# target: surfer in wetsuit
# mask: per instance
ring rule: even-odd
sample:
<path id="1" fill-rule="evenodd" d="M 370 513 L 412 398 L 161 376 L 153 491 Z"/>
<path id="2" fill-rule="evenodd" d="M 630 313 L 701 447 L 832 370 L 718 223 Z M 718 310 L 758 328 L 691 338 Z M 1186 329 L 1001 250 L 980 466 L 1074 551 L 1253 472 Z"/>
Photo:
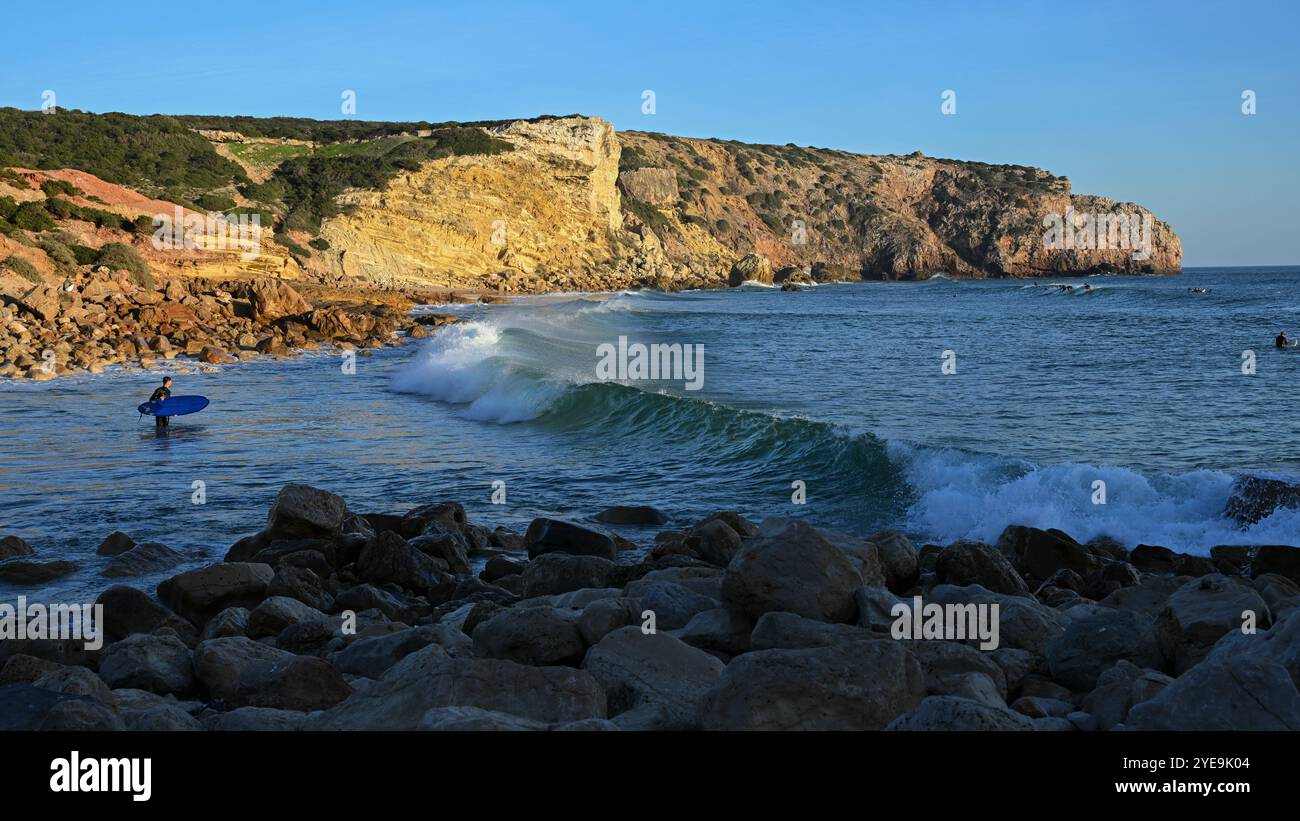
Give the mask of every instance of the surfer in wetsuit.
<path id="1" fill-rule="evenodd" d="M 171 396 L 171 392 L 170 387 L 172 383 L 172 377 L 165 377 L 161 386 L 154 391 L 150 397 L 149 402 L 156 402 L 164 400 Z M 169 424 L 169 416 L 155 416 L 155 420 L 156 430 L 162 431 L 167 429 Z"/>
<path id="2" fill-rule="evenodd" d="M 1284 332 L 1280 332 L 1275 341 L 1276 347 L 1280 349 L 1289 347 L 1289 341 Z"/>

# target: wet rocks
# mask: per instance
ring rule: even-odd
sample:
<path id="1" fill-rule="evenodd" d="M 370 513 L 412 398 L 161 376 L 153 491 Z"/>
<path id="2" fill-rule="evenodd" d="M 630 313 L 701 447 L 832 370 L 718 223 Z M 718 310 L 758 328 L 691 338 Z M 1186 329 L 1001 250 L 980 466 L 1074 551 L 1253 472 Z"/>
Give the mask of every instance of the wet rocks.
<path id="1" fill-rule="evenodd" d="M 859 570 L 845 553 L 835 546 L 817 529 L 798 520 L 770 519 L 764 522 L 758 535 L 744 543 L 728 565 L 722 584 L 722 601 L 724 606 L 753 620 L 770 611 L 789 612 L 826 622 L 849 622 L 857 616 L 854 594 L 864 585 Z"/>
<path id="2" fill-rule="evenodd" d="M 588 651 L 581 665 L 604 688 L 610 719 L 622 729 L 646 729 L 669 730 L 694 729 L 699 726 L 699 709 L 705 695 L 717 682 L 725 666 L 721 661 L 667 633 L 644 633 L 640 627 L 631 626 L 612 631 Z"/>
<path id="3" fill-rule="evenodd" d="M 1160 667 L 1163 661 L 1157 644 L 1153 620 L 1145 614 L 1093 605 L 1081 605 L 1068 611 L 1071 617 L 1063 632 L 1044 646 L 1044 651 L 1053 679 L 1077 691 L 1089 691 L 1095 687 L 1100 676 L 1121 660 L 1130 662 L 1140 667 Z"/>
<path id="4" fill-rule="evenodd" d="M 200 643 L 194 653 L 194 674 L 211 695 L 228 708 L 247 706 L 306 711 L 327 709 L 343 701 L 353 692 L 335 668 L 321 659 L 295 655 L 243 637 L 211 639 Z"/>
<path id="5" fill-rule="evenodd" d="M 1246 582 L 1215 574 L 1188 582 L 1171 595 L 1156 621 L 1156 633 L 1161 649 L 1176 674 L 1181 674 L 1197 664 L 1221 637 L 1233 630 L 1240 630 L 1245 625 L 1246 614 L 1250 613 L 1259 629 L 1266 629 L 1271 623 L 1271 615 L 1262 598 Z"/>
<path id="6" fill-rule="evenodd" d="M 1254 524 L 1267 517 L 1280 508 L 1300 508 L 1300 485 L 1280 479 L 1252 476 L 1242 476 L 1234 481 L 1223 514 L 1241 525 Z"/>
<path id="7" fill-rule="evenodd" d="M 0 581 L 18 585 L 32 585 L 41 584 L 71 573 L 78 569 L 79 563 L 72 560 L 37 560 L 15 557 L 0 562 Z"/>
<path id="8" fill-rule="evenodd" d="M 131 577 L 153 573 L 168 569 L 181 562 L 184 557 L 179 553 L 160 543 L 150 542 L 136 545 L 127 550 L 113 556 L 101 574 L 106 577 L 113 578 Z"/>
<path id="9" fill-rule="evenodd" d="M 575 665 L 581 660 L 586 650 L 586 644 L 576 622 L 576 613 L 551 607 L 506 608 L 475 627 L 472 634 L 475 652 L 479 657 L 509 660 L 536 666 L 568 664 Z"/>
<path id="10" fill-rule="evenodd" d="M 18 556 L 31 555 L 35 552 L 28 543 L 19 537 L 13 536 L 6 536 L 0 539 L 0 560 L 12 558 Z"/>
<path id="11" fill-rule="evenodd" d="M 1246 657 L 1231 660 L 1217 659 L 1199 664 L 1169 684 L 1153 697 L 1130 708 L 1125 724 L 1139 730 L 1300 730 L 1300 695 L 1294 681 L 1282 665 L 1266 659 Z"/>
<path id="12" fill-rule="evenodd" d="M 894 641 L 868 641 L 801 650 L 768 650 L 746 653 L 732 660 L 723 672 L 716 687 L 707 692 L 701 708 L 702 727 L 707 730 L 879 730 L 918 703 L 924 695 L 924 676 L 919 664 L 905 647 Z"/>
<path id="13" fill-rule="evenodd" d="M 993 592 L 1028 597 L 1029 591 L 1024 581 L 1009 562 L 997 548 L 982 543 L 970 541 L 959 541 L 948 546 L 938 557 L 935 570 L 938 581 L 943 584 L 950 584 L 958 586 L 979 585 Z"/>
<path id="14" fill-rule="evenodd" d="M 613 539 L 607 534 L 569 522 L 546 518 L 537 518 L 530 524 L 524 536 L 524 543 L 531 559 L 549 553 L 564 553 L 569 555 L 594 556 L 610 560 L 617 559 L 617 548 Z"/>
<path id="15" fill-rule="evenodd" d="M 347 512 L 346 504 L 342 498 L 330 492 L 305 485 L 288 484 L 279 492 L 269 512 L 265 531 L 268 536 L 280 539 L 328 539 L 339 533 Z"/>
<path id="16" fill-rule="evenodd" d="M 194 679 L 191 649 L 175 636 L 136 634 L 108 646 L 100 660 L 100 675 L 111 688 L 133 688 L 161 694 L 184 694 L 191 690 Z"/>
<path id="17" fill-rule="evenodd" d="M 430 593 L 445 588 L 451 581 L 435 561 L 412 547 L 400 536 L 391 532 L 381 532 L 365 544 L 356 563 L 356 572 L 361 579 L 376 585 L 391 584 L 419 593 Z"/>
<path id="18" fill-rule="evenodd" d="M 111 556 L 116 556 L 130 550 L 136 546 L 135 541 L 128 535 L 119 531 L 115 531 L 105 538 L 96 551 L 96 555 Z"/>
<path id="19" fill-rule="evenodd" d="M 161 582 L 157 591 L 160 600 L 174 611 L 200 627 L 226 607 L 255 607 L 264 597 L 275 572 L 269 565 L 258 563 L 227 562 L 185 572 Z"/>
<path id="20" fill-rule="evenodd" d="M 607 508 L 596 514 L 595 519 L 606 524 L 623 525 L 662 525 L 668 521 L 667 515 L 655 507 L 643 505 L 639 506 L 629 506 L 620 505 Z"/>

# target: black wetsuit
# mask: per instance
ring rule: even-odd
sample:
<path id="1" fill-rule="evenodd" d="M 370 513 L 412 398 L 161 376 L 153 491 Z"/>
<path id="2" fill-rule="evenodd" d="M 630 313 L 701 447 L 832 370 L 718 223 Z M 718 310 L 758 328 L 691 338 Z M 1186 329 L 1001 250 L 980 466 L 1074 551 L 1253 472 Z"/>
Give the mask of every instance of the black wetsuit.
<path id="1" fill-rule="evenodd" d="M 165 387 L 159 387 L 154 391 L 149 400 L 151 403 L 161 401 L 171 397 L 171 392 L 169 388 Z M 169 417 L 165 416 L 155 416 L 155 422 L 156 428 L 167 428 L 169 424 Z"/>
<path id="2" fill-rule="evenodd" d="M 1288 347 L 1289 342 L 1285 334 L 1279 334 L 1275 341 L 1276 348 L 1284 348 Z"/>

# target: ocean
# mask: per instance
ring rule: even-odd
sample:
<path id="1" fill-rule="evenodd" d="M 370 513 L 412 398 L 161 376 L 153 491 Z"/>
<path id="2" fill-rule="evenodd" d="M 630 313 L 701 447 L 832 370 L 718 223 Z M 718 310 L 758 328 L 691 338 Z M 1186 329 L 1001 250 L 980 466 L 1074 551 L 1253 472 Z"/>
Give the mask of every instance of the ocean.
<path id="1" fill-rule="evenodd" d="M 336 353 L 316 352 L 288 361 L 254 361 L 202 373 L 192 362 L 36 383 L 0 382 L 0 533 L 28 539 L 40 558 L 75 558 L 81 569 L 38 590 L 0 587 L 0 600 L 92 597 L 109 584 L 95 548 L 114 529 L 182 551 L 189 566 L 218 560 L 233 541 L 260 529 L 275 493 L 287 482 L 304 482 L 340 493 L 356 512 L 397 512 L 432 501 L 460 500 L 476 523 L 521 529 L 542 514 L 584 521 L 611 504 L 655 504 L 679 527 L 720 509 L 756 518 L 784 514 L 863 537 L 881 528 L 901 529 L 919 543 L 994 539 L 1010 523 L 1060 528 L 1081 541 L 1101 535 L 1201 554 L 1218 544 L 1300 544 L 1300 510 L 1282 510 L 1245 529 L 1221 515 L 1234 477 L 1246 473 L 1300 480 L 1300 350 L 1275 350 L 1279 330 L 1300 338 L 1300 268 L 1193 268 L 1180 276 L 827 284 L 792 293 L 752 284 L 725 291 L 547 295 L 500 305 L 455 306 L 463 320 L 423 340 L 357 357 L 353 373 Z M 601 352 L 616 349 L 622 344 L 703 346 L 697 378 L 600 380 Z M 174 393 L 210 396 L 208 410 L 176 420 L 165 439 L 134 412 L 166 372 L 175 375 Z M 648 545 L 657 529 L 624 527 L 624 536 Z M 149 589 L 175 570 L 129 582 Z"/>

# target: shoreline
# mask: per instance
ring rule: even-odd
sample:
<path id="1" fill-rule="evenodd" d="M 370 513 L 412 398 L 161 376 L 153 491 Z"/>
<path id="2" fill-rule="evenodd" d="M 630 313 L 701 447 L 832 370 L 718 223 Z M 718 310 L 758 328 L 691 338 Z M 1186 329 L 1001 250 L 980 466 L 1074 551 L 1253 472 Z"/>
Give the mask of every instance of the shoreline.
<path id="1" fill-rule="evenodd" d="M 1300 547 L 1216 548 L 1208 558 L 1100 539 L 1081 545 L 1062 532 L 1010 525 L 996 543 L 915 544 L 895 531 L 849 536 L 778 516 L 756 523 L 725 510 L 676 530 L 655 507 L 611 507 L 596 516 L 605 526 L 538 518 L 522 533 L 471 521 L 456 501 L 421 505 L 403 513 L 353 513 L 343 498 L 309 485 L 288 485 L 277 495 L 263 529 L 234 543 L 221 560 L 165 578 L 152 594 L 127 585 L 132 577 L 164 570 L 180 553 L 115 532 L 99 548 L 121 574 L 100 596 L 103 648 L 88 651 L 84 641 L 12 636 L 14 613 L 0 610 L 0 713 L 7 729 L 996 729 L 1019 730 L 1202 729 L 1300 729 L 1294 658 L 1300 643 Z M 0 539 L 3 565 L 41 566 L 38 552 L 16 538 Z M 602 527 L 660 528 L 642 556 L 630 557 L 635 544 Z M 978 611 L 970 635 L 931 635 Z"/>

